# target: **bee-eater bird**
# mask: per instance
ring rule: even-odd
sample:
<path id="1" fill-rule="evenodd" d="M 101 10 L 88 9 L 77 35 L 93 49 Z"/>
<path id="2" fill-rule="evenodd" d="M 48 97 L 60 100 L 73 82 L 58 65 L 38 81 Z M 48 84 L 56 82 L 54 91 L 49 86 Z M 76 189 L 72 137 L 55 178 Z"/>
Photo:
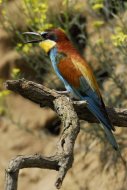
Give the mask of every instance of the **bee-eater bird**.
<path id="1" fill-rule="evenodd" d="M 113 134 L 112 131 L 116 130 L 115 129 L 112 125 L 107 113 L 105 106 L 103 102 L 101 94 L 96 80 L 90 66 L 88 65 L 86 61 L 78 52 L 72 44 L 67 36 L 63 30 L 59 28 L 48 30 L 46 31 L 41 33 L 29 32 L 23 33 L 26 35 L 32 35 L 38 39 L 31 40 L 26 42 L 27 43 L 35 43 L 39 42 L 40 43 L 40 47 L 48 54 L 51 61 L 54 69 L 59 78 L 64 84 L 67 91 L 71 93 L 80 100 L 84 100 L 87 102 L 87 106 L 94 116 L 99 120 L 102 125 L 106 135 L 109 141 L 115 150 L 119 150 L 117 143 Z"/>

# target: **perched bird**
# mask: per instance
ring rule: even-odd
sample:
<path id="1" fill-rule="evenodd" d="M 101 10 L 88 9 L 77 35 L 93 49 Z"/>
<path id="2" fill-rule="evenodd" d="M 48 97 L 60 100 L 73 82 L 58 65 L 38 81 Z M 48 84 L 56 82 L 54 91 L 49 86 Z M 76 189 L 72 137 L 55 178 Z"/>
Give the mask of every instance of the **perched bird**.
<path id="1" fill-rule="evenodd" d="M 29 43 L 35 43 L 39 42 L 40 43 L 40 47 L 47 53 L 50 58 L 53 67 L 60 80 L 63 82 L 67 91 L 71 93 L 80 100 L 84 100 L 87 101 L 87 106 L 94 116 L 99 120 L 102 125 L 106 135 L 109 141 L 115 150 L 119 149 L 116 141 L 114 136 L 113 135 L 112 131 L 115 131 L 115 129 L 112 125 L 107 113 L 98 85 L 90 66 L 88 65 L 86 61 L 78 52 L 72 44 L 67 36 L 63 30 L 59 28 L 48 30 L 46 31 L 41 33 L 29 32 L 23 33 L 27 35 L 32 35 L 39 39 L 37 39 L 31 40 L 26 42 Z"/>

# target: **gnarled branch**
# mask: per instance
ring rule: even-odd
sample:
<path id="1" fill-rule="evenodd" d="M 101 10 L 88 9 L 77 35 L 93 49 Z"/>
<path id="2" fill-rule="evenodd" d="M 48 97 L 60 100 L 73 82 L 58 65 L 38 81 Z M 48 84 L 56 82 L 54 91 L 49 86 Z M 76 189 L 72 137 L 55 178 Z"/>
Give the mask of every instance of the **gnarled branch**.
<path id="1" fill-rule="evenodd" d="M 26 98 L 38 104 L 40 104 L 41 107 L 45 106 L 49 107 L 54 110 L 54 106 L 53 102 L 56 97 L 60 96 L 60 93 L 58 93 L 54 90 L 52 90 L 40 84 L 38 84 L 34 82 L 25 80 L 26 79 L 23 79 L 19 80 L 10 80 L 6 82 L 6 88 L 20 94 L 21 95 Z M 127 127 L 127 109 L 112 108 L 106 107 L 108 114 L 113 125 L 121 127 Z M 79 118 L 79 119 L 87 121 L 91 123 L 99 123 L 99 121 L 92 115 L 84 104 L 81 105 L 74 102 L 73 101 L 73 105 L 76 112 Z"/>
<path id="2" fill-rule="evenodd" d="M 56 151 L 56 153 L 51 157 L 44 157 L 40 155 L 20 156 L 17 157 L 11 161 L 6 172 L 6 190 L 17 190 L 17 186 L 19 170 L 24 168 L 35 167 L 41 168 L 46 169 L 44 168 L 58 170 L 58 174 L 55 185 L 58 190 L 61 186 L 64 178 L 67 172 L 71 167 L 73 162 L 73 150 L 75 141 L 79 131 L 80 130 L 78 117 L 75 111 L 74 112 L 73 104 L 71 100 L 64 96 L 56 95 L 58 94 L 54 92 L 54 97 L 52 100 L 52 106 L 56 111 L 63 123 L 63 131 L 60 138 Z M 24 90 L 24 92 L 26 91 L 28 95 L 32 94 L 32 98 L 34 97 L 36 100 L 36 95 L 34 92 L 30 92 L 26 90 L 27 86 L 27 83 L 23 83 L 25 84 L 21 86 Z M 40 101 L 41 103 L 41 99 L 44 95 L 46 101 L 48 102 L 48 97 L 51 97 L 50 93 L 42 92 L 41 91 L 39 103 Z M 39 92 L 39 89 L 41 89 L 39 85 L 37 85 L 36 92 Z M 22 94 L 21 90 L 20 93 Z M 23 79 L 22 82 L 24 81 Z"/>
<path id="3" fill-rule="evenodd" d="M 10 80 L 6 82 L 6 88 L 13 91 L 34 102 L 38 104 L 43 107 L 43 106 L 47 106 L 56 111 L 59 117 L 63 123 L 63 130 L 54 156 L 46 157 L 39 155 L 19 156 L 14 159 L 10 162 L 7 170 L 6 171 L 6 190 L 17 190 L 17 186 L 19 170 L 24 168 L 35 167 L 46 169 L 50 169 L 57 170 L 58 174 L 55 185 L 58 189 L 61 187 L 63 180 L 67 172 L 71 167 L 73 163 L 73 152 L 75 141 L 80 129 L 79 122 L 78 118 L 90 122 L 98 122 L 96 118 L 88 111 L 84 104 L 80 104 L 71 100 L 67 97 L 62 95 L 54 90 L 52 90 L 42 85 L 33 82 L 22 79 L 20 80 Z M 119 109 L 107 108 L 108 113 L 112 123 L 115 125 L 122 127 L 127 127 L 127 110 Z"/>

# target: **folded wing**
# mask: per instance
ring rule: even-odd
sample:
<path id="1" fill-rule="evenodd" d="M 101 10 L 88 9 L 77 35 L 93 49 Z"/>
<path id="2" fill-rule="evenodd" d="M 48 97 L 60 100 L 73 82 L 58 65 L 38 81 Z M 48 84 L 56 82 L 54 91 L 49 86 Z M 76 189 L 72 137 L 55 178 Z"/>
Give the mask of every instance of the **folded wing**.
<path id="1" fill-rule="evenodd" d="M 59 70 L 64 79 L 67 81 L 75 94 L 77 96 L 82 100 L 86 100 L 88 104 L 87 106 L 88 108 L 102 124 L 103 127 L 108 139 L 112 145 L 115 149 L 118 149 L 118 147 L 115 139 L 113 135 L 111 130 L 115 130 L 111 123 L 106 110 L 99 90 L 98 85 L 91 69 L 87 63 L 82 58 L 78 57 L 78 58 L 75 57 L 71 58 L 67 57 L 63 59 L 62 59 L 58 65 Z"/>

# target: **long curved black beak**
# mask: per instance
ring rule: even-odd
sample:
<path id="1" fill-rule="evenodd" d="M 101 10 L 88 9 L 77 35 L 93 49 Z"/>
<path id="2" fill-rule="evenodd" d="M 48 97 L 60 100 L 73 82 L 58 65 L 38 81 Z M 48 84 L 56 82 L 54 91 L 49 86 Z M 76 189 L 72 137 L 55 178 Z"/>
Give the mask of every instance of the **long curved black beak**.
<path id="1" fill-rule="evenodd" d="M 43 39 L 40 33 L 34 32 L 25 32 L 23 33 L 25 40 L 24 44 L 25 43 L 38 43 L 42 41 Z"/>

